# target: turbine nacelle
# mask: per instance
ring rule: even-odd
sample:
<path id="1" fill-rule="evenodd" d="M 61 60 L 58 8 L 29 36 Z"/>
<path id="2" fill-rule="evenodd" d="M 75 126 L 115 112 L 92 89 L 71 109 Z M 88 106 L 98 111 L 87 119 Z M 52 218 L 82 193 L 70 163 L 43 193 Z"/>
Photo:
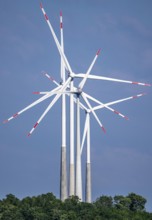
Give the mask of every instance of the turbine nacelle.
<path id="1" fill-rule="evenodd" d="M 82 90 L 79 86 L 76 90 L 77 90 L 77 95 L 81 95 L 82 94 Z"/>

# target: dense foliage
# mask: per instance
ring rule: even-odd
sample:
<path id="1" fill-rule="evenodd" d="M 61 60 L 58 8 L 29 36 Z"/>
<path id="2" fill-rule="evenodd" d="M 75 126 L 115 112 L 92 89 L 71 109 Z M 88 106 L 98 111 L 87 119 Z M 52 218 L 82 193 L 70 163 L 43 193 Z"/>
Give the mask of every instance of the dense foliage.
<path id="1" fill-rule="evenodd" d="M 51 193 L 46 193 L 48 194 L 43 194 L 39 196 L 33 197 L 27 197 L 21 200 L 20 200 L 11 194 L 7 195 L 5 199 L 0 200 L 0 220 L 109 220 L 107 219 L 114 220 L 152 220 L 152 213 L 148 213 L 145 209 L 146 199 L 139 195 L 131 193 L 127 196 L 118 195 L 113 198 L 109 196 L 103 196 L 99 197 L 96 201 L 90 204 L 84 202 L 80 202 L 79 198 L 75 196 L 70 197 L 63 202 L 58 199 Z"/>

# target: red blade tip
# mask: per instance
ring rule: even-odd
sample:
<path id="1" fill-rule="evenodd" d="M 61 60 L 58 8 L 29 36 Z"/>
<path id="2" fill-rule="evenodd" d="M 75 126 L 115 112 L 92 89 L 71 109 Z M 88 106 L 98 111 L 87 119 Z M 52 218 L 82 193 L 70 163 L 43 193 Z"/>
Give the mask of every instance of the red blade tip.
<path id="1" fill-rule="evenodd" d="M 98 50 L 96 55 L 100 55 L 99 54 L 101 50 L 100 48 L 99 50 Z"/>
<path id="2" fill-rule="evenodd" d="M 103 126 L 101 127 L 104 133 L 106 133 L 106 131 L 104 127 Z"/>
<path id="3" fill-rule="evenodd" d="M 60 15 L 62 18 L 62 11 L 60 11 Z"/>
<path id="4" fill-rule="evenodd" d="M 33 92 L 33 94 L 40 94 L 40 92 Z"/>
<path id="5" fill-rule="evenodd" d="M 43 7 L 41 2 L 40 5 L 41 10 Z"/>
<path id="6" fill-rule="evenodd" d="M 123 117 L 127 120 L 129 120 L 129 118 L 127 116 Z"/>
<path id="7" fill-rule="evenodd" d="M 142 96 L 147 95 L 147 93 L 142 93 Z"/>
<path id="8" fill-rule="evenodd" d="M 4 124 L 8 122 L 8 120 L 4 120 L 3 123 Z"/>
<path id="9" fill-rule="evenodd" d="M 152 86 L 152 84 L 145 84 L 145 86 Z"/>

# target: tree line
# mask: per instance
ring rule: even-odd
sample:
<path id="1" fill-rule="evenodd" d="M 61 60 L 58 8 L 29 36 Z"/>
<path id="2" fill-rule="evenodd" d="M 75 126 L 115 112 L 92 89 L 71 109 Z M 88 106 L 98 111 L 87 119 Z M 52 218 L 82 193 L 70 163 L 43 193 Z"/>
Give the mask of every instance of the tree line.
<path id="1" fill-rule="evenodd" d="M 110 220 L 152 220 L 152 213 L 146 212 L 145 205 L 147 201 L 141 196 L 134 193 L 131 193 L 126 196 L 118 195 L 113 197 L 109 196 L 101 196 L 94 201 L 96 202 L 90 203 L 81 202 L 77 196 L 70 197 L 63 202 L 55 197 L 52 193 L 49 193 L 31 197 L 26 197 L 20 200 L 12 194 L 8 194 L 4 199 L 0 200 L 0 220 Z"/>

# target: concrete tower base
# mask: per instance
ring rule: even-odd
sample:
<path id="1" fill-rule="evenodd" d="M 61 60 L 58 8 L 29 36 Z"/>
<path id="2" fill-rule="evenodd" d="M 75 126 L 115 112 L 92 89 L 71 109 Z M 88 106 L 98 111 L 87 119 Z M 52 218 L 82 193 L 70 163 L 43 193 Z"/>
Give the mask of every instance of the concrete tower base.
<path id="1" fill-rule="evenodd" d="M 74 164 L 70 164 L 70 173 L 69 188 L 69 196 L 71 196 L 75 195 L 75 175 Z"/>
<path id="2" fill-rule="evenodd" d="M 61 160 L 60 175 L 60 198 L 63 202 L 66 198 L 67 200 L 67 176 L 66 169 L 67 171 L 66 166 L 66 147 L 61 147 Z"/>
<path id="3" fill-rule="evenodd" d="M 92 200 L 91 195 L 91 164 L 90 163 L 86 163 L 86 185 L 85 190 L 86 188 L 85 196 L 85 200 L 87 203 L 91 203 L 91 198 Z"/>

